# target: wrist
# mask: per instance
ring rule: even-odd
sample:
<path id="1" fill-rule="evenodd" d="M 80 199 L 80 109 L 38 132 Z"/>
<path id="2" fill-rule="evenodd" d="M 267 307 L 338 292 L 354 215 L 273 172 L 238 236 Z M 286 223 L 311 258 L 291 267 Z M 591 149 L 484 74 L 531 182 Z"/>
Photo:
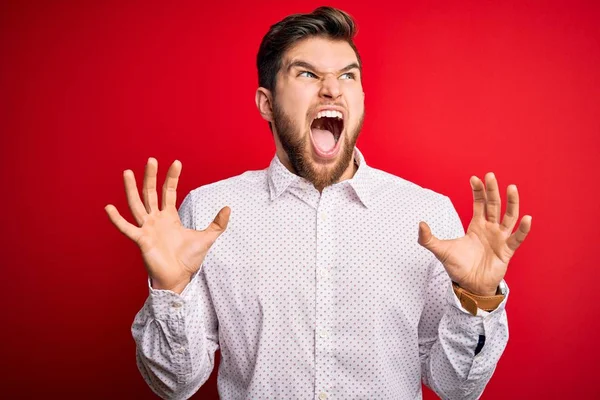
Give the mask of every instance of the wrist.
<path id="1" fill-rule="evenodd" d="M 456 296 L 460 301 L 461 305 L 472 315 L 477 315 L 477 310 L 480 309 L 490 312 L 496 309 L 504 300 L 505 296 L 502 291 L 500 285 L 492 295 L 482 295 L 473 293 L 463 288 L 452 280 L 452 287 Z"/>
<path id="2" fill-rule="evenodd" d="M 174 292 L 178 294 L 181 294 L 191 280 L 191 277 L 183 281 L 172 284 L 162 282 L 156 279 L 150 278 L 150 283 L 152 288 L 156 290 L 169 290 Z"/>
<path id="3" fill-rule="evenodd" d="M 470 294 L 477 296 L 481 296 L 485 297 L 490 296 L 494 296 L 500 294 L 501 294 L 500 287 L 498 286 L 492 289 L 488 288 L 487 289 L 483 288 L 478 288 L 476 289 L 468 285 L 464 285 L 458 282 L 452 280 L 453 284 L 454 284 Z"/>

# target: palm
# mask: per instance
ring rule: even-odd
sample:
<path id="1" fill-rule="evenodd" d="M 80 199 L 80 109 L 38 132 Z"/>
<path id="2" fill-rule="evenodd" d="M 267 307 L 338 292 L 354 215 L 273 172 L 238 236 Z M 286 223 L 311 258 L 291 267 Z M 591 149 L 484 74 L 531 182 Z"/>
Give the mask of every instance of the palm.
<path id="1" fill-rule="evenodd" d="M 145 264 L 153 276 L 169 280 L 175 280 L 186 275 L 192 275 L 198 268 L 202 260 L 196 256 L 206 254 L 209 248 L 205 245 L 197 248 L 209 240 L 202 237 L 208 235 L 204 232 L 187 229 L 182 226 L 177 213 L 170 209 L 156 213 L 152 213 L 147 216 L 142 226 L 139 237 L 134 238 L 140 249 Z"/>
<path id="2" fill-rule="evenodd" d="M 126 221 L 111 204 L 107 206 L 106 210 L 111 220 L 121 232 L 138 244 L 146 267 L 151 278 L 158 288 L 172 289 L 181 292 L 191 277 L 199 268 L 210 247 L 227 226 L 230 211 L 228 207 L 221 209 L 213 222 L 203 231 L 188 229 L 182 225 L 176 208 L 176 189 L 182 165 L 176 161 L 170 166 L 163 189 L 162 207 L 159 211 L 156 186 L 157 161 L 151 158 L 146 167 L 143 192 L 144 204 L 140 199 L 133 173 L 128 169 L 124 174 L 125 187 L 129 205 L 139 228 Z"/>
<path id="3" fill-rule="evenodd" d="M 519 201 L 516 186 L 512 185 L 508 187 L 508 204 L 506 213 L 501 223 L 499 222 L 500 206 L 500 199 L 497 182 L 493 174 L 487 174 L 486 179 L 486 189 L 478 178 L 472 177 L 471 181 L 474 199 L 474 208 L 473 218 L 464 237 L 451 240 L 439 240 L 432 235 L 430 230 L 426 223 L 421 223 L 419 231 L 419 243 L 430 250 L 442 263 L 451 279 L 467 290 L 475 294 L 490 295 L 494 294 L 498 285 L 505 276 L 509 262 L 516 250 L 525 238 L 531 227 L 531 217 L 527 216 L 523 217 L 516 232 L 512 233 L 518 217 L 518 207 Z"/>

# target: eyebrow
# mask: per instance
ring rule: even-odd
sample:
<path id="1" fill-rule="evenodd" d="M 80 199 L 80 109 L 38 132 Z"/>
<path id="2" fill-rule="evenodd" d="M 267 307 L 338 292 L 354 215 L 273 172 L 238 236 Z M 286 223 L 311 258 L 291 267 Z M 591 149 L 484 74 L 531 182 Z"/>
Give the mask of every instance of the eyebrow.
<path id="1" fill-rule="evenodd" d="M 301 60 L 297 60 L 292 62 L 288 65 L 287 69 L 288 73 L 292 68 L 304 68 L 308 69 L 312 71 L 317 71 L 317 68 L 316 68 L 311 64 L 307 62 Z M 338 73 L 345 72 L 354 69 L 358 69 L 360 72 L 360 66 L 355 62 L 350 64 L 338 71 Z"/>

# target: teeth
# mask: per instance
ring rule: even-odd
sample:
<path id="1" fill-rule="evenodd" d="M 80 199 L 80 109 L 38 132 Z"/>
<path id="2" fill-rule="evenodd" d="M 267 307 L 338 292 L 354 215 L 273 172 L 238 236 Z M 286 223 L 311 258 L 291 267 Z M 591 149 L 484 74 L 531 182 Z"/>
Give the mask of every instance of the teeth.
<path id="1" fill-rule="evenodd" d="M 315 119 L 318 119 L 324 117 L 334 118 L 343 119 L 343 116 L 341 112 L 333 110 L 326 110 L 318 113 Z"/>

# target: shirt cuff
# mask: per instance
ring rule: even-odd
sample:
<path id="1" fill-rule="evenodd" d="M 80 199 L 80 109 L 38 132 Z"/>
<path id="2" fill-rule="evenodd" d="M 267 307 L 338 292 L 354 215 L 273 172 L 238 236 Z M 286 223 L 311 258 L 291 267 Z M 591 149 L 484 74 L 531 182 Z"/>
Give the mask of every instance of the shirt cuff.
<path id="1" fill-rule="evenodd" d="M 172 290 L 154 289 L 151 284 L 151 278 L 148 276 L 148 286 L 149 290 L 148 307 L 152 316 L 156 319 L 162 319 L 164 320 L 180 318 L 190 307 L 185 307 L 198 295 L 197 282 L 198 276 L 200 269 L 195 272 L 190 281 L 180 295 Z"/>

